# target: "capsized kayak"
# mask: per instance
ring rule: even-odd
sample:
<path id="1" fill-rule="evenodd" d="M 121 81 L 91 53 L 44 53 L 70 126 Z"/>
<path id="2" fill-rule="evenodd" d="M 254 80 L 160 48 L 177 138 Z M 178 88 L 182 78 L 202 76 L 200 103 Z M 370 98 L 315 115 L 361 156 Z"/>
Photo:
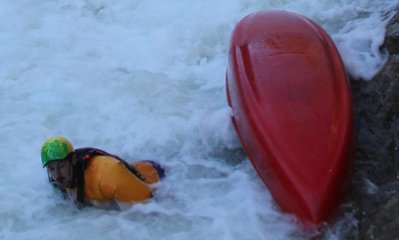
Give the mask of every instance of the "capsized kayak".
<path id="1" fill-rule="evenodd" d="M 232 109 L 232 121 L 244 149 L 257 172 L 282 210 L 292 213 L 305 222 L 317 224 L 328 219 L 342 201 L 350 183 L 353 164 L 354 143 L 353 128 L 352 99 L 348 79 L 340 56 L 332 40 L 320 26 L 311 20 L 298 14 L 285 11 L 262 11 L 248 15 L 237 24 L 232 34 L 230 45 L 226 82 L 228 104 Z"/>

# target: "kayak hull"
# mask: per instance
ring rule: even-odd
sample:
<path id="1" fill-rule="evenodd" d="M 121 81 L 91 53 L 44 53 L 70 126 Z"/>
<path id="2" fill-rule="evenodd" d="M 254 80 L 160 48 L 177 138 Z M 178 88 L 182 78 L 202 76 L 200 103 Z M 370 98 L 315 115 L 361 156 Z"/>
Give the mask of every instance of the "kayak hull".
<path id="1" fill-rule="evenodd" d="M 354 143 L 353 132 L 352 99 L 348 79 L 340 56 L 332 40 L 321 27 L 306 17 L 286 11 L 261 11 L 247 16 L 237 24 L 232 34 L 230 45 L 226 81 L 227 99 L 232 111 L 232 122 L 244 149 L 257 172 L 282 210 L 294 214 L 304 221 L 317 224 L 327 219 L 342 201 L 350 183 L 353 164 Z"/>

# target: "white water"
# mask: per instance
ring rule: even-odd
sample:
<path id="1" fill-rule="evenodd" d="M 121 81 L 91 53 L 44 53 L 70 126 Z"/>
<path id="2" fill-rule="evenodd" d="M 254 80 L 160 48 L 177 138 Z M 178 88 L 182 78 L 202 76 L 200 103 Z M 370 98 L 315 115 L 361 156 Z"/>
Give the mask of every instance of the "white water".
<path id="1" fill-rule="evenodd" d="M 251 12 L 264 9 L 284 9 L 301 13 L 315 20 L 329 32 L 338 46 L 350 73 L 359 78 L 370 79 L 385 62 L 387 55 L 378 51 L 383 39 L 386 22 L 393 10 L 394 0 L 268 0 L 193 1 L 129 0 L 14 1 L 0 0 L 0 150 L 0 239 L 174 239 L 255 239 L 302 239 L 308 236 L 301 233 L 293 218 L 280 212 L 266 189 L 257 177 L 250 163 L 240 151 L 240 147 L 229 121 L 229 110 L 226 106 L 224 83 L 228 44 L 231 31 L 240 19 Z M 76 147 L 95 146 L 120 155 L 130 161 L 138 159 L 154 159 L 166 166 L 168 176 L 159 186 L 155 198 L 146 204 L 137 205 L 124 212 L 106 211 L 90 208 L 80 211 L 53 191 L 46 179 L 46 172 L 41 168 L 39 152 L 43 140 L 54 135 L 62 135 L 70 139 Z M 329 238 L 340 238 L 340 228 L 331 232 Z"/>

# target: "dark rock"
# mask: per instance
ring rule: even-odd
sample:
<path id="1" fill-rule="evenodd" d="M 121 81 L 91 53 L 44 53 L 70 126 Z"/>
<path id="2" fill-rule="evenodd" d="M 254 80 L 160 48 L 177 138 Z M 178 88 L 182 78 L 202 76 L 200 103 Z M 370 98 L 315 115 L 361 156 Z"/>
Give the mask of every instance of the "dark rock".
<path id="1" fill-rule="evenodd" d="M 385 44 L 384 44 L 391 54 L 398 54 L 399 52 L 399 14 L 397 13 L 394 17 L 390 23 L 387 27 L 386 37 Z"/>
<path id="2" fill-rule="evenodd" d="M 356 165 L 354 172 L 352 184 L 348 201 L 351 206 L 358 224 L 357 228 L 353 228 L 358 232 L 350 235 L 355 235 L 357 239 L 399 239 L 399 118 L 399 16 L 398 13 L 387 27 L 386 38 L 384 46 L 390 53 L 389 59 L 381 71 L 371 81 L 351 80 L 357 138 Z"/>
<path id="3" fill-rule="evenodd" d="M 398 194 L 393 197 L 386 203 L 379 207 L 375 213 L 371 217 L 368 221 L 369 223 L 362 230 L 359 235 L 359 239 L 370 240 L 372 239 L 389 240 L 399 239 L 399 196 Z"/>
<path id="4" fill-rule="evenodd" d="M 381 47 L 389 51 L 389 57 L 387 62 L 379 73 L 370 81 L 350 79 L 353 97 L 357 144 L 356 149 L 356 165 L 354 171 L 348 199 L 340 210 L 342 217 L 335 222 L 331 222 L 324 233 L 324 238 L 331 239 L 331 235 L 340 239 L 382 239 L 399 239 L 399 13 L 388 23 L 384 45 Z"/>

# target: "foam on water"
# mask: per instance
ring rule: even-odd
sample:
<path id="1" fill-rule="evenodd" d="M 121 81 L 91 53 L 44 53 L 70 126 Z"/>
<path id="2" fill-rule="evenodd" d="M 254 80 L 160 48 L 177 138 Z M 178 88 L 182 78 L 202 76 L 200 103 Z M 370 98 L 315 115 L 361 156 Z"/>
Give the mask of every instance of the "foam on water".
<path id="1" fill-rule="evenodd" d="M 370 79 L 386 61 L 386 53 L 379 50 L 387 19 L 392 15 L 394 1 L 349 0 L 345 1 L 293 0 L 174 1 L 141 0 L 131 1 L 54 1 L 44 0 L 39 2 L 27 1 L 0 1 L 0 113 L 0 148 L 2 152 L 0 160 L 0 239 L 169 239 L 299 239 L 308 237 L 300 231 L 293 218 L 280 212 L 243 153 L 229 120 L 229 111 L 225 97 L 224 81 L 229 37 L 236 23 L 247 14 L 261 9 L 284 9 L 299 12 L 313 19 L 324 27 L 335 40 L 350 73 L 358 78 Z M 124 212 L 106 211 L 88 208 L 80 211 L 53 191 L 47 182 L 45 170 L 40 166 L 39 151 L 43 140 L 54 135 L 62 135 L 68 138 L 77 146 L 95 146 L 120 155 L 129 161 L 140 159 L 155 159 L 167 168 L 167 178 L 160 184 L 154 198 L 146 204 L 139 204 Z"/>

